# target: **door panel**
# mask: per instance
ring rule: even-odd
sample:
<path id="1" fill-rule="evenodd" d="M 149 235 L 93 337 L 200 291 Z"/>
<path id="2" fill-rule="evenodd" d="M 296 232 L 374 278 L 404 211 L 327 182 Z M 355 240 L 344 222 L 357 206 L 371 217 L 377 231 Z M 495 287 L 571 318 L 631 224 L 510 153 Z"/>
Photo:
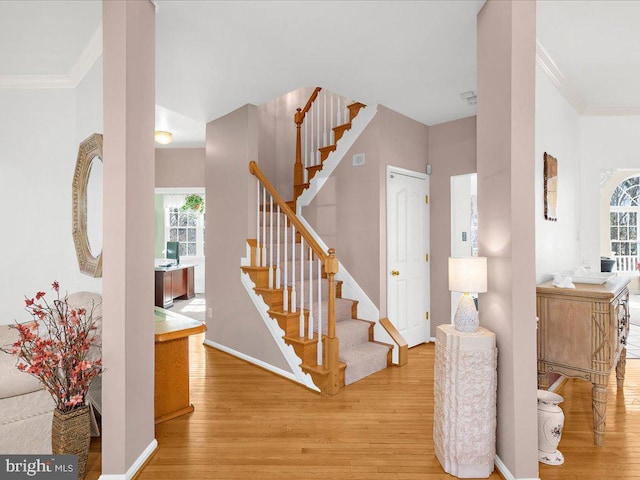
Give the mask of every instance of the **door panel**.
<path id="1" fill-rule="evenodd" d="M 425 176 L 415 172 L 403 172 L 390 168 L 387 175 L 387 264 L 388 270 L 387 293 L 387 316 L 411 346 L 428 341 L 430 328 L 426 315 L 429 308 L 429 267 L 426 258 L 428 251 L 428 206 L 426 202 L 428 191 L 428 180 Z"/>

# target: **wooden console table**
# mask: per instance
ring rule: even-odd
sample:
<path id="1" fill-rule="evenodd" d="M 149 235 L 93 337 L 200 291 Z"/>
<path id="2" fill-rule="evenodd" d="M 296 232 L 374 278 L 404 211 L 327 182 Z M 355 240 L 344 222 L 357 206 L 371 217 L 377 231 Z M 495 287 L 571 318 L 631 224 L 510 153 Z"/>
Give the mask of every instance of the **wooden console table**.
<path id="1" fill-rule="evenodd" d="M 154 411 L 155 425 L 184 414 L 192 412 L 194 408 L 189 399 L 189 353 L 188 336 L 206 331 L 205 324 L 185 316 L 156 307 L 155 312 L 155 372 Z"/>
<path id="2" fill-rule="evenodd" d="M 189 299 L 194 297 L 194 265 L 180 265 L 173 267 L 155 267 L 155 306 L 165 308 L 170 308 L 173 304 L 173 299 L 178 298 Z"/>
<path id="3" fill-rule="evenodd" d="M 592 382 L 592 403 L 595 445 L 602 446 L 604 440 L 608 381 L 612 368 L 616 367 L 617 387 L 623 389 L 626 357 L 626 343 L 629 327 L 629 278 L 615 277 L 603 285 L 577 284 L 575 289 L 554 288 L 549 281 L 537 286 L 537 313 L 539 320 L 537 339 L 538 357 L 538 388 L 548 389 L 547 372 L 556 372 L 572 378 L 580 378 Z"/>

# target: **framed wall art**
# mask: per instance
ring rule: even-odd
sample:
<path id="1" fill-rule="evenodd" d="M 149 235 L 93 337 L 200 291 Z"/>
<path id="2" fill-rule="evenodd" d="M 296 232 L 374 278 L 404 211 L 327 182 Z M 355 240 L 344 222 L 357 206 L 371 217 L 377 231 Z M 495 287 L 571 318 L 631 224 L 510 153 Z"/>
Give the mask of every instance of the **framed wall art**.
<path id="1" fill-rule="evenodd" d="M 558 172 L 557 159 L 545 152 L 544 155 L 544 215 L 546 220 L 553 221 L 557 221 L 558 217 L 557 207 L 558 197 Z"/>

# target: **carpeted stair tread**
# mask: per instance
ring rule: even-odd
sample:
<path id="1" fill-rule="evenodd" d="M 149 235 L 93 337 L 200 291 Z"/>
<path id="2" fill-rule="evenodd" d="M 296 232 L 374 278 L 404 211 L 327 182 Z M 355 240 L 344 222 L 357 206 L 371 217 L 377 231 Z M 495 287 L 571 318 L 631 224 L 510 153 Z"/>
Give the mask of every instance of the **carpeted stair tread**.
<path id="1" fill-rule="evenodd" d="M 353 383 L 365 377 L 383 369 L 387 368 L 387 355 L 389 350 L 387 346 L 374 343 L 365 343 L 345 350 L 341 349 L 338 359 L 347 365 L 345 372 L 345 385 Z"/>
<path id="2" fill-rule="evenodd" d="M 370 323 L 356 319 L 348 319 L 336 323 L 336 335 L 339 339 L 339 347 L 342 352 L 358 345 L 369 343 L 369 337 Z M 323 333 L 326 333 L 326 328 L 323 328 Z"/>

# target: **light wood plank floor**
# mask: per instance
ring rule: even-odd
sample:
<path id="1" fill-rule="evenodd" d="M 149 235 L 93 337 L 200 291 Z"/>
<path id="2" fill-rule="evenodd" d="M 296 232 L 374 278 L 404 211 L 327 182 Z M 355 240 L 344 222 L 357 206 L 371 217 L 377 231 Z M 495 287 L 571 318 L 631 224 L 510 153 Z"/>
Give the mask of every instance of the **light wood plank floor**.
<path id="1" fill-rule="evenodd" d="M 196 408 L 195 413 L 158 425 L 156 432 L 159 448 L 139 476 L 139 480 L 164 479 L 336 479 L 425 480 L 454 478 L 443 472 L 433 452 L 432 433 L 434 345 L 429 343 L 409 350 L 409 367 L 387 369 L 352 385 L 334 397 L 323 398 L 298 385 L 214 349 L 201 346 L 202 336 L 195 336 L 191 342 L 192 400 Z M 540 478 L 569 480 L 640 478 L 640 360 L 627 362 L 627 381 L 624 393 L 616 392 L 614 377 L 610 389 L 605 446 L 599 449 L 592 444 L 591 389 L 587 382 L 572 380 L 566 383 L 559 392 L 566 400 L 563 406 L 567 419 L 560 447 L 566 458 L 565 465 L 557 467 L 540 465 Z M 100 440 L 92 442 L 87 479 L 96 480 L 100 473 Z M 495 472 L 490 479 L 502 478 Z"/>

